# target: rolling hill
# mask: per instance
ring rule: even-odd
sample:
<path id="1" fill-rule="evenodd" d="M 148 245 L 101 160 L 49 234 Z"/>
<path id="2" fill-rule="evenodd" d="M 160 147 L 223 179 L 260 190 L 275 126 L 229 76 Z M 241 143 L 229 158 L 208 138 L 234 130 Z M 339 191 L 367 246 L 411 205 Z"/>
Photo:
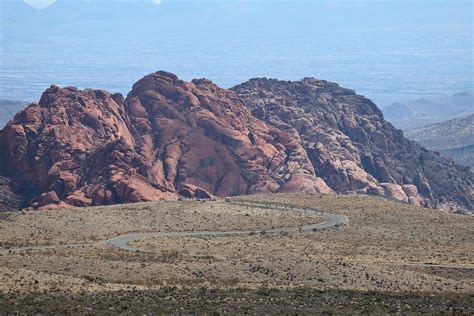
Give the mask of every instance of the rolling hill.
<path id="1" fill-rule="evenodd" d="M 474 93 L 463 92 L 452 95 L 421 99 L 403 103 L 397 102 L 383 108 L 382 110 L 386 119 L 402 130 L 407 130 L 438 123 L 458 117 L 474 113 Z"/>

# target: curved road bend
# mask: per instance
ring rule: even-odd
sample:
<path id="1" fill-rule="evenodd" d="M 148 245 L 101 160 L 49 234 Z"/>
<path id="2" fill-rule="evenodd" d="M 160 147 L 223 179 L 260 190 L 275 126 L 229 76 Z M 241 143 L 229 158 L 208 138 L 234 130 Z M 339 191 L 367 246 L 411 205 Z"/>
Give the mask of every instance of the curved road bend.
<path id="1" fill-rule="evenodd" d="M 275 234 L 299 232 L 314 232 L 348 223 L 348 218 L 344 216 L 308 208 L 302 208 L 290 205 L 263 202 L 243 201 L 235 201 L 233 202 L 226 202 L 231 204 L 245 206 L 255 207 L 267 209 L 277 209 L 298 212 L 315 212 L 321 215 L 327 219 L 327 222 L 293 228 L 282 228 L 267 230 L 266 229 L 265 234 Z M 120 249 L 133 252 L 146 252 L 145 250 L 129 245 L 130 242 L 151 238 L 176 237 L 226 237 L 248 235 L 259 232 L 255 230 L 246 230 L 242 231 L 228 231 L 224 232 L 220 231 L 192 232 L 162 232 L 140 233 L 132 233 L 119 236 L 105 242 Z"/>
<path id="2" fill-rule="evenodd" d="M 317 224 L 293 228 L 283 228 L 268 230 L 265 231 L 266 234 L 275 234 L 299 232 L 314 232 L 329 228 L 335 227 L 344 224 L 348 222 L 348 218 L 340 215 L 308 208 L 307 209 L 285 204 L 279 204 L 263 202 L 243 201 L 226 202 L 234 205 L 255 207 L 267 209 L 277 209 L 298 212 L 314 212 L 326 218 L 326 222 Z M 121 235 L 105 241 L 99 242 L 99 244 L 109 244 L 123 250 L 135 252 L 140 251 L 144 252 L 146 251 L 129 245 L 130 242 L 149 238 L 178 237 L 226 237 L 248 235 L 259 232 L 257 230 L 246 230 L 242 231 L 225 231 L 187 232 L 161 232 L 139 233 L 133 233 Z M 12 247 L 8 249 L 4 249 L 0 248 L 0 255 L 15 253 L 26 251 L 56 249 L 61 249 L 78 248 L 88 246 L 93 246 L 98 244 L 66 244 L 62 245 L 29 246 L 23 247 Z"/>
<path id="3" fill-rule="evenodd" d="M 269 230 L 265 234 L 276 234 L 296 232 L 313 232 L 337 226 L 343 224 L 348 223 L 348 218 L 344 216 L 309 208 L 302 208 L 290 205 L 275 203 L 247 201 L 234 201 L 228 203 L 236 205 L 256 207 L 267 209 L 277 209 L 294 211 L 299 212 L 315 212 L 325 217 L 327 221 L 323 223 L 295 228 L 284 228 Z M 249 235 L 252 233 L 257 233 L 257 231 L 246 230 L 246 231 L 208 232 L 165 232 L 143 233 L 132 233 L 119 236 L 106 241 L 99 242 L 99 244 L 109 244 L 123 250 L 135 252 L 144 250 L 128 245 L 130 242 L 149 238 L 160 237 L 223 237 Z M 14 247 L 7 249 L 0 249 L 0 255 L 32 250 L 64 249 L 77 248 L 98 245 L 96 244 L 66 244 L 64 245 L 40 246 Z M 474 266 L 470 265 L 448 265 L 428 263 L 406 263 L 405 266 L 413 266 L 439 268 L 447 268 L 469 270 L 474 270 Z"/>

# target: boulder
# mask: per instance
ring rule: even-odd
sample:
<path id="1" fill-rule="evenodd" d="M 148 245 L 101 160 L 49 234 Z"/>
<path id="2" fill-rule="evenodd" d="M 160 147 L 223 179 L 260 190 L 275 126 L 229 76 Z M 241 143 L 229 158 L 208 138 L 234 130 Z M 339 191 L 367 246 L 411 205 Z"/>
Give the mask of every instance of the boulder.
<path id="1" fill-rule="evenodd" d="M 38 200 L 34 203 L 34 207 L 37 208 L 53 205 L 59 205 L 61 201 L 55 191 L 49 191 L 51 192 L 44 193 L 39 196 Z"/>

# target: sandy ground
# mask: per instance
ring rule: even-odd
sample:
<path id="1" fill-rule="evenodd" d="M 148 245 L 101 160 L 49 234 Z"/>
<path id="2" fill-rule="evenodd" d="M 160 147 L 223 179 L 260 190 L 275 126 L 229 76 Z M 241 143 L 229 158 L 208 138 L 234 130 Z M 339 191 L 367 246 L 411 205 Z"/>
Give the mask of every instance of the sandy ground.
<path id="1" fill-rule="evenodd" d="M 152 203 L 83 209 L 15 213 L 4 216 L 0 223 L 0 241 L 7 245 L 83 243 L 98 243 L 78 248 L 34 251 L 0 255 L 0 293 L 23 293 L 25 303 L 37 295 L 56 293 L 76 302 L 73 295 L 100 295 L 117 291 L 134 291 L 135 295 L 149 291 L 159 291 L 171 287 L 177 291 L 191 291 L 202 288 L 229 291 L 240 289 L 255 291 L 261 288 L 291 291 L 302 288 L 310 291 L 348 291 L 352 293 L 376 293 L 383 295 L 411 293 L 432 300 L 440 295 L 459 298 L 446 304 L 464 306 L 461 311 L 474 311 L 470 308 L 474 290 L 474 217 L 447 213 L 410 206 L 377 198 L 354 196 L 328 196 L 293 194 L 273 194 L 241 198 L 265 201 L 272 201 L 319 208 L 349 217 L 349 225 L 316 233 L 298 233 L 270 236 L 258 232 L 274 227 L 291 227 L 321 222 L 322 218 L 316 215 L 233 206 L 220 202 L 190 202 Z M 126 232 L 234 230 L 257 230 L 256 234 L 237 237 L 203 238 L 159 238 L 137 241 L 132 244 L 149 251 L 145 253 L 129 253 L 98 242 Z M 447 265 L 439 267 L 428 264 Z"/>

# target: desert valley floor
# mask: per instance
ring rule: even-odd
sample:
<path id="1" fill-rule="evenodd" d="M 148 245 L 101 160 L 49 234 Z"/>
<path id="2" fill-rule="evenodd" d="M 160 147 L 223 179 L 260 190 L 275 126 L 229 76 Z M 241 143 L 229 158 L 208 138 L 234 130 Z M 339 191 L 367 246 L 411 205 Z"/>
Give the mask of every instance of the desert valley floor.
<path id="1" fill-rule="evenodd" d="M 141 314 L 213 312 L 222 313 L 294 314 L 333 313 L 348 311 L 363 313 L 430 312 L 474 313 L 474 216 L 452 214 L 398 203 L 379 198 L 352 196 L 285 194 L 242 196 L 240 200 L 275 202 L 314 208 L 344 216 L 349 220 L 347 224 L 319 231 L 297 231 L 301 227 L 323 223 L 326 219 L 319 213 L 269 209 L 227 203 L 223 201 L 186 201 L 132 204 L 102 207 L 41 211 L 23 211 L 0 214 L 0 314 L 47 313 L 113 314 L 120 313 Z M 133 252 L 117 248 L 105 241 L 123 234 L 157 232 L 211 232 L 250 231 L 246 235 L 215 237 L 170 237 L 148 238 L 134 241 L 129 244 L 142 250 Z M 293 228 L 293 232 L 266 233 L 279 228 Z"/>

